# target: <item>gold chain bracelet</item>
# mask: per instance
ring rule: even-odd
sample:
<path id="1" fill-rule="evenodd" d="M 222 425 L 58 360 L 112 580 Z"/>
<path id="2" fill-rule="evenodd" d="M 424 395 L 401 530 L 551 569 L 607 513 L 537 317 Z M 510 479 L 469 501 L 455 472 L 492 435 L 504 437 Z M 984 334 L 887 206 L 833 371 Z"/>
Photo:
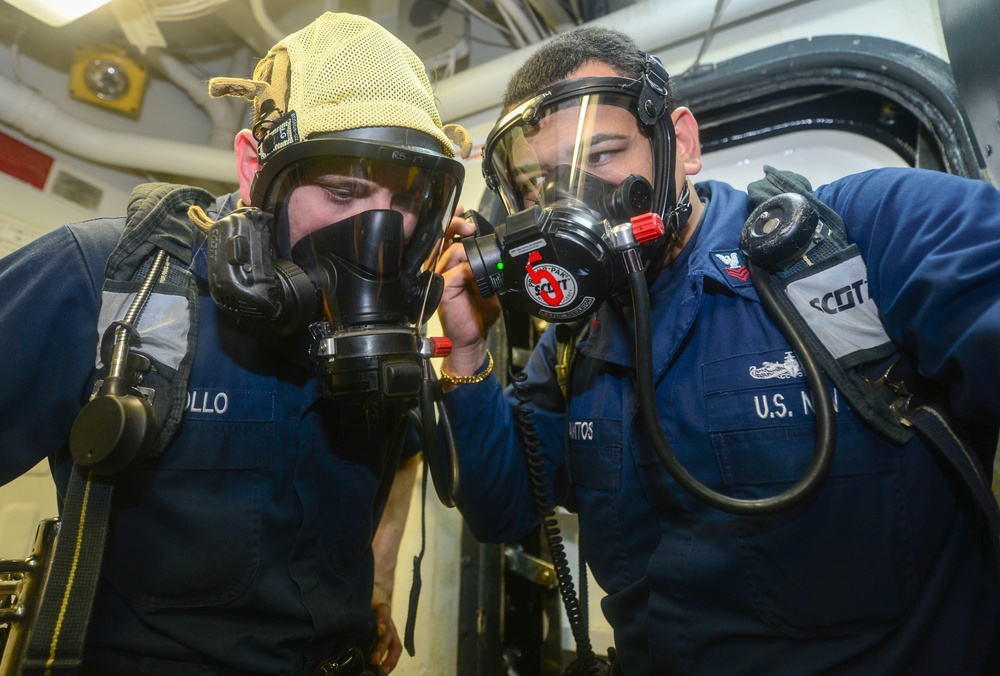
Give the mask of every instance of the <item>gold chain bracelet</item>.
<path id="1" fill-rule="evenodd" d="M 441 368 L 440 375 L 441 381 L 452 385 L 473 384 L 481 382 L 487 378 L 491 374 L 494 367 L 494 361 L 491 353 L 487 349 L 487 356 L 488 362 L 484 370 L 471 376 L 455 376 L 447 373 Z"/>

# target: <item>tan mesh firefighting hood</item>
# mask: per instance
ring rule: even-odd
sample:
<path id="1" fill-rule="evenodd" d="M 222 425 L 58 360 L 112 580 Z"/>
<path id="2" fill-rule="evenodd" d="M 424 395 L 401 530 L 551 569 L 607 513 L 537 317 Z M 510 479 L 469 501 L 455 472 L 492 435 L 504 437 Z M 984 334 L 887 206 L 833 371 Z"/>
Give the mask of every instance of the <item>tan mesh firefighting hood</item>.
<path id="1" fill-rule="evenodd" d="M 237 78 L 213 78 L 209 85 L 211 96 L 237 96 L 253 101 L 254 134 L 262 143 L 263 155 L 269 155 L 287 145 L 317 134 L 369 127 L 404 127 L 429 134 L 440 142 L 443 154 L 455 157 L 454 142 L 464 158 L 472 145 L 467 132 L 454 124 L 443 127 L 423 64 L 411 50 L 377 23 L 356 15 L 327 12 L 301 30 L 279 41 L 257 65 L 252 80 Z"/>

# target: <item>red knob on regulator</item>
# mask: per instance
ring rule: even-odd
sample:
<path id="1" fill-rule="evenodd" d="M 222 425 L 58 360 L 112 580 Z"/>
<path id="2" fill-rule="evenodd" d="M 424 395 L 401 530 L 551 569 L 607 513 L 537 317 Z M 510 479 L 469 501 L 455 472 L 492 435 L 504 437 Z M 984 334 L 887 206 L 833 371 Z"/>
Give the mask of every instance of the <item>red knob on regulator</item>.
<path id="1" fill-rule="evenodd" d="M 633 233 L 637 240 L 640 244 L 652 241 L 664 235 L 665 229 L 661 218 L 657 213 L 649 212 L 630 219 L 633 227 Z"/>
<path id="2" fill-rule="evenodd" d="M 449 355 L 452 349 L 452 344 L 449 338 L 445 337 L 431 337 L 430 340 L 434 348 L 432 357 L 444 357 Z"/>

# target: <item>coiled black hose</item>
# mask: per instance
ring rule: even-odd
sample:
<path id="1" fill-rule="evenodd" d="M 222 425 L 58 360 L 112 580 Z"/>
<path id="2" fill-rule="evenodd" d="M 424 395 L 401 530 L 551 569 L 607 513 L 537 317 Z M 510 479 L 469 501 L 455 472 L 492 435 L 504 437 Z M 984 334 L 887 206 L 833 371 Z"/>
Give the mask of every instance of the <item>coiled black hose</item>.
<path id="1" fill-rule="evenodd" d="M 577 595 L 555 513 L 556 508 L 554 486 L 545 475 L 537 428 L 527 406 L 528 400 L 523 390 L 523 384 L 526 377 L 523 373 L 515 373 L 511 366 L 508 370 L 516 400 L 514 411 L 515 421 L 525 455 L 542 530 L 548 545 L 561 597 L 575 642 L 577 657 L 565 672 L 582 676 L 596 676 L 599 664 L 591 643 L 585 620 L 584 610 Z"/>
<path id="2" fill-rule="evenodd" d="M 764 271 L 752 263 L 749 267 L 754 284 L 762 303 L 798 358 L 811 394 L 816 415 L 816 448 L 811 463 L 802 477 L 787 490 L 774 496 L 758 499 L 737 499 L 717 492 L 700 483 L 677 460 L 659 423 L 653 378 L 652 341 L 649 311 L 634 310 L 635 329 L 637 389 L 641 414 L 647 433 L 662 464 L 679 485 L 696 498 L 722 511 L 739 515 L 763 515 L 776 513 L 790 508 L 817 494 L 832 462 L 836 439 L 835 414 L 831 396 L 820 368 L 808 350 L 799 331 L 781 309 Z M 633 308 L 649 308 L 649 297 L 644 273 L 642 269 L 629 273 L 628 277 L 633 299 Z"/>

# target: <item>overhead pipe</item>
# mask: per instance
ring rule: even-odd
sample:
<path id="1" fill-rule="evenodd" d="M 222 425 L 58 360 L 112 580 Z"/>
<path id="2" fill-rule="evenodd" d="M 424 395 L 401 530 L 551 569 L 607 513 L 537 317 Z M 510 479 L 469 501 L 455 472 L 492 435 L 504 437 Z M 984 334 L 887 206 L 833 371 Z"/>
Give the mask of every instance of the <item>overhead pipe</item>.
<path id="1" fill-rule="evenodd" d="M 31 89 L 0 76 L 0 99 L 6 103 L 0 107 L 0 121 L 33 138 L 88 161 L 117 167 L 232 183 L 237 182 L 232 151 L 183 142 L 105 129 L 76 119 Z M 594 20 L 587 24 L 627 30 L 641 49 L 652 52 L 695 38 L 704 33 L 712 18 L 714 3 L 668 3 L 661 0 L 645 0 Z M 503 82 L 542 44 L 543 40 L 485 64 L 467 70 L 437 82 L 435 90 L 442 119 L 452 122 L 499 106 Z M 784 7 L 801 4 L 812 0 L 729 0 L 717 29 Z"/>
<path id="2" fill-rule="evenodd" d="M 287 33 L 277 26 L 270 17 L 264 5 L 263 0 L 250 0 L 250 5 L 253 16 L 261 29 L 268 35 L 272 42 L 276 44 L 285 38 Z"/>
<path id="3" fill-rule="evenodd" d="M 234 137 L 241 126 L 241 122 L 247 107 L 244 101 L 231 98 L 214 99 L 209 95 L 207 86 L 204 80 L 193 73 L 189 67 L 164 50 L 154 49 L 147 56 L 150 64 L 175 85 L 187 94 L 193 103 L 205 112 L 209 119 L 211 126 L 208 145 L 217 148 L 232 148 Z M 249 50 L 244 48 L 237 51 L 234 55 L 233 61 L 237 63 L 248 61 Z"/>
<path id="4" fill-rule="evenodd" d="M 53 103 L 29 88 L 0 76 L 0 100 L 5 102 L 0 108 L 0 121 L 20 131 L 30 138 L 39 140 L 90 162 L 151 172 L 162 172 L 188 177 L 212 180 L 232 184 L 237 183 L 233 151 L 200 145 L 105 129 L 82 121 L 61 110 Z"/>
<path id="5" fill-rule="evenodd" d="M 682 3 L 666 2 L 662 0 L 646 0 L 590 21 L 587 25 L 602 26 L 626 31 L 645 52 L 656 52 L 672 45 L 696 38 L 704 33 L 712 20 L 715 4 L 707 1 Z M 457 122 L 467 117 L 500 106 L 503 86 L 528 57 L 552 38 L 548 38 L 481 65 L 463 71 L 436 83 L 435 92 L 441 116 L 446 122 Z M 805 3 L 812 0 L 730 0 L 722 14 L 716 30 L 781 8 Z"/>

